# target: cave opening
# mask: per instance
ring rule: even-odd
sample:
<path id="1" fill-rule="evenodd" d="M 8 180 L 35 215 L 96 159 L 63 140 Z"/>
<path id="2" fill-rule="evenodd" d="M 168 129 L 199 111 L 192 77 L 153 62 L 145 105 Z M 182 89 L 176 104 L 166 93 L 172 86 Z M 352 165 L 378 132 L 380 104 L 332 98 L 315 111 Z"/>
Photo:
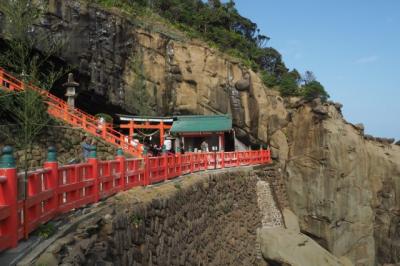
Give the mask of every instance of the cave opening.
<path id="1" fill-rule="evenodd" d="M 127 111 L 120 106 L 110 103 L 106 97 L 95 92 L 95 90 L 90 88 L 91 77 L 85 73 L 79 72 L 79 67 L 70 65 L 62 58 L 55 56 L 51 56 L 46 63 L 41 66 L 39 70 L 42 73 L 49 73 L 50 70 L 59 71 L 63 68 L 69 70 L 64 72 L 61 77 L 56 80 L 50 89 L 50 92 L 61 99 L 66 100 L 66 89 L 63 85 L 67 81 L 69 73 L 73 73 L 75 81 L 81 85 L 77 89 L 77 97 L 75 102 L 75 106 L 87 113 L 94 115 L 102 113 L 110 115 L 113 119 L 113 123 L 119 128 L 119 118 L 117 114 L 135 115 L 132 113 Z M 0 38 L 0 53 L 4 54 L 10 51 L 8 42 L 2 38 Z M 0 66 L 4 68 L 8 71 L 14 74 L 18 72 L 14 67 L 5 65 L 7 62 L 3 62 Z M 35 57 L 36 55 L 43 56 L 38 50 L 33 50 L 30 54 Z"/>
<path id="2" fill-rule="evenodd" d="M 120 114 L 135 115 L 132 113 L 127 111 L 123 108 L 121 106 L 115 105 L 109 102 L 106 97 L 97 93 L 93 89 L 89 89 L 90 77 L 86 75 L 81 73 L 77 68 L 73 68 L 66 73 L 59 79 L 55 82 L 50 92 L 61 99 L 66 100 L 65 94 L 66 88 L 62 85 L 67 81 L 68 73 L 73 73 L 74 77 L 74 80 L 80 84 L 77 90 L 77 97 L 75 103 L 76 107 L 92 115 L 100 114 L 101 113 L 110 115 L 113 119 L 113 124 L 119 125 L 119 118 L 116 114 Z"/>

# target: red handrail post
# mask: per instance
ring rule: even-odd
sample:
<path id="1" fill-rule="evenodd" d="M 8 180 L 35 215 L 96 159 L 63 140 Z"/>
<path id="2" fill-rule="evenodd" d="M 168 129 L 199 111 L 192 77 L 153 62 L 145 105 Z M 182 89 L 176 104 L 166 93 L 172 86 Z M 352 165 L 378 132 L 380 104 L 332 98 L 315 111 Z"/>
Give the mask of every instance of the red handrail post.
<path id="1" fill-rule="evenodd" d="M 57 213 L 59 205 L 58 189 L 59 185 L 59 178 L 57 156 L 55 147 L 49 147 L 48 150 L 47 159 L 44 164 L 44 168 L 46 169 L 50 169 L 50 177 L 46 180 L 48 188 L 53 190 L 53 197 L 50 201 L 50 205 L 53 212 L 53 213 Z"/>
<path id="2" fill-rule="evenodd" d="M 124 136 L 122 135 L 120 135 L 120 141 L 119 139 L 120 143 L 119 145 L 121 149 L 124 149 L 125 146 L 123 145 L 128 145 L 124 143 L 125 141 Z"/>
<path id="3" fill-rule="evenodd" d="M 100 198 L 99 177 L 99 172 L 97 154 L 97 150 L 96 146 L 92 146 L 91 149 L 88 160 L 88 162 L 91 166 L 91 177 L 94 181 L 94 187 L 93 191 L 94 195 L 94 202 L 98 202 Z"/>
<path id="4" fill-rule="evenodd" d="M 0 163 L 0 186 L 2 187 L 2 191 L 0 191 L 0 204 L 9 207 L 9 217 L 5 221 L 3 225 L 4 227 L 4 232 L 9 233 L 9 247 L 16 247 L 18 243 L 18 186 L 17 171 L 13 154 L 13 149 L 9 146 L 3 147 Z"/>
<path id="5" fill-rule="evenodd" d="M 268 150 L 262 150 L 263 154 L 263 163 L 269 163 L 268 154 Z"/>
<path id="6" fill-rule="evenodd" d="M 145 154 L 144 159 L 144 186 L 150 185 L 150 165 L 149 158 L 147 154 Z"/>
<path id="7" fill-rule="evenodd" d="M 177 158 L 178 156 L 178 176 L 182 176 L 182 156 L 180 152 L 179 151 Z"/>
<path id="8" fill-rule="evenodd" d="M 68 118 L 69 108 L 67 105 L 63 106 L 63 117 L 64 121 L 69 122 L 71 121 L 68 121 Z"/>
<path id="9" fill-rule="evenodd" d="M 117 149 L 117 156 L 116 158 L 119 162 L 119 170 L 120 178 L 119 183 L 121 190 L 126 190 L 126 159 L 121 148 Z"/>
<path id="10" fill-rule="evenodd" d="M 223 151 L 221 151 L 221 168 L 225 168 L 225 152 Z"/>
<path id="11" fill-rule="evenodd" d="M 165 181 L 168 180 L 168 156 L 166 152 L 164 152 L 162 156 L 163 156 L 163 160 L 164 174 L 164 179 Z"/>
<path id="12" fill-rule="evenodd" d="M 82 118 L 82 126 L 83 130 L 86 130 L 87 124 L 86 118 L 87 119 L 85 115 L 83 115 Z"/>
<path id="13" fill-rule="evenodd" d="M 0 86 L 1 88 L 4 84 L 3 83 L 3 78 L 4 72 L 2 68 L 0 68 Z"/>
<path id="14" fill-rule="evenodd" d="M 193 153 L 189 153 L 190 165 L 190 173 L 193 173 L 194 168 Z"/>
<path id="15" fill-rule="evenodd" d="M 101 133 L 104 140 L 106 140 L 107 133 L 107 129 L 108 125 L 105 123 L 103 123 L 102 126 L 101 131 L 102 131 Z"/>

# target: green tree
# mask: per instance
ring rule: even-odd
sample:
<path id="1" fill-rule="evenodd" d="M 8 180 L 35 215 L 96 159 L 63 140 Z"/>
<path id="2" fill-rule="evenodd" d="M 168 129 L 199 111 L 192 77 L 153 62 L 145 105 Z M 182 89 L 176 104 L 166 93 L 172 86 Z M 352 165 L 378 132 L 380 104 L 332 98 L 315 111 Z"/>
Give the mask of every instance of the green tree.
<path id="1" fill-rule="evenodd" d="M 303 76 L 302 79 L 305 85 L 306 85 L 314 81 L 316 81 L 316 78 L 313 72 L 311 71 L 306 71 Z"/>
<path id="2" fill-rule="evenodd" d="M 315 80 L 313 81 L 312 81 L 302 87 L 302 93 L 303 97 L 307 100 L 312 100 L 316 98 L 321 98 L 322 101 L 325 101 L 330 97 L 321 83 Z"/>
<path id="3" fill-rule="evenodd" d="M 296 96 L 299 94 L 297 80 L 289 73 L 285 73 L 287 74 L 283 74 L 279 84 L 280 86 L 280 91 L 282 96 Z"/>
<path id="4" fill-rule="evenodd" d="M 47 126 L 50 119 L 47 113 L 47 107 L 41 94 L 30 85 L 37 85 L 43 88 L 50 88 L 52 84 L 66 71 L 62 70 L 56 71 L 53 64 L 49 63 L 49 59 L 60 49 L 61 45 L 47 34 L 35 27 L 39 20 L 44 14 L 45 8 L 41 1 L 31 0 L 2 0 L 0 7 L 0 11 L 4 18 L 4 29 L 3 34 L 6 41 L 6 48 L 4 52 L 0 53 L 0 64 L 15 73 L 22 81 L 23 92 L 13 92 L 4 96 L 0 101 L 7 101 L 9 104 L 1 104 L 0 107 L 7 116 L 11 118 L 15 130 L 11 131 L 15 134 L 12 138 L 17 140 L 17 147 L 25 151 L 23 167 L 25 171 L 25 175 L 24 182 L 27 183 L 27 173 L 29 166 L 27 158 L 27 154 L 32 151 L 32 146 L 43 129 Z"/>
<path id="5" fill-rule="evenodd" d="M 270 74 L 265 70 L 262 70 L 261 73 L 261 77 L 263 82 L 267 87 L 272 88 L 279 84 L 277 80 L 276 77 Z"/>
<path id="6" fill-rule="evenodd" d="M 296 70 L 298 69 L 293 69 L 292 71 L 288 72 L 288 76 L 289 75 L 295 80 L 297 85 L 299 86 L 301 82 L 302 78 L 300 73 Z"/>

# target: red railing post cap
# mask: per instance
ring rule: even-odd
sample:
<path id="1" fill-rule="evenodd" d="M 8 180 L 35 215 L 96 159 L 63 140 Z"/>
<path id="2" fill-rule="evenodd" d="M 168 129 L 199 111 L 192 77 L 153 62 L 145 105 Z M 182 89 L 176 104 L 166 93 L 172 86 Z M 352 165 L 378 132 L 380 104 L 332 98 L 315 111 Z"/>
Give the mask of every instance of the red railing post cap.
<path id="1" fill-rule="evenodd" d="M 118 148 L 117 151 L 117 156 L 123 156 L 124 154 L 122 148 Z"/>
<path id="2" fill-rule="evenodd" d="M 0 168 L 15 168 L 15 159 L 13 155 L 13 148 L 10 146 L 5 146 L 2 150 L 2 154 L 0 160 Z"/>
<path id="3" fill-rule="evenodd" d="M 97 156 L 97 147 L 93 145 L 90 147 L 89 159 L 90 158 L 96 158 Z"/>
<path id="4" fill-rule="evenodd" d="M 57 162 L 57 155 L 56 148 L 54 146 L 50 146 L 48 149 L 47 158 L 47 162 Z"/>

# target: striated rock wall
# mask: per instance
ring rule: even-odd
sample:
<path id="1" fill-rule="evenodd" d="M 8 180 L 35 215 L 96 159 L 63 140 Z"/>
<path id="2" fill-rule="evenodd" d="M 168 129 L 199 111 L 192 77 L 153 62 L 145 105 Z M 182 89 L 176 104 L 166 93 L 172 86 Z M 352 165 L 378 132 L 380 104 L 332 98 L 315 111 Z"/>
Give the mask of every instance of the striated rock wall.
<path id="1" fill-rule="evenodd" d="M 107 200 L 107 207 L 94 217 L 80 224 L 77 230 L 56 241 L 39 259 L 36 264 L 44 264 L 50 261 L 65 265 L 252 265 L 258 264 L 256 249 L 256 229 L 261 226 L 261 216 L 258 209 L 256 188 L 257 178 L 247 170 L 235 172 L 187 176 L 180 181 L 147 188 L 136 188 L 128 192 L 121 193 Z"/>
<path id="2" fill-rule="evenodd" d="M 84 1 L 74 1 L 48 0 L 49 12 L 36 30 L 51 32 L 54 37 L 66 43 L 59 56 L 75 69 L 78 80 L 81 85 L 78 100 L 80 107 L 89 109 L 100 104 L 108 104 L 122 108 L 127 112 L 136 113 L 148 112 L 160 115 L 185 114 L 232 114 L 237 137 L 247 144 L 259 144 L 267 142 L 268 136 L 273 134 L 285 122 L 287 114 L 282 100 L 276 92 L 267 90 L 257 75 L 237 60 L 224 54 L 202 42 L 195 40 L 190 40 L 181 33 L 177 34 L 175 30 L 159 30 L 157 26 L 148 25 L 144 28 L 135 17 L 115 9 L 107 11 L 93 4 L 89 4 Z M 63 89 L 55 90 L 58 95 L 63 96 Z"/>
<path id="3" fill-rule="evenodd" d="M 257 75 L 238 61 L 198 41 L 150 27 L 142 27 L 127 15 L 116 11 L 109 11 L 77 1 L 49 0 L 50 11 L 41 28 L 51 31 L 68 42 L 61 55 L 69 64 L 77 66 L 82 95 L 89 91 L 89 104 L 97 97 L 111 104 L 118 105 L 128 112 L 139 112 L 131 96 L 144 95 L 140 89 L 144 86 L 148 104 L 154 112 L 160 115 L 181 114 L 202 114 L 227 113 L 232 115 L 237 136 L 246 143 L 268 142 L 273 152 L 273 157 L 282 170 L 285 188 L 279 178 L 270 183 L 275 190 L 275 197 L 282 207 L 290 206 L 299 218 L 301 230 L 316 240 L 335 255 L 348 257 L 357 265 L 375 265 L 400 262 L 399 204 L 400 192 L 400 146 L 391 144 L 393 140 L 363 135 L 363 125 L 353 126 L 344 120 L 340 112 L 341 104 L 315 102 L 308 103 L 295 99 L 282 99 L 277 92 L 266 89 Z M 287 191 L 287 196 L 278 196 Z"/>
<path id="4" fill-rule="evenodd" d="M 288 126 L 282 130 L 287 136 L 286 146 L 283 150 L 287 151 L 287 157 L 285 181 L 290 202 L 290 206 L 299 218 L 302 231 L 311 236 L 335 255 L 348 257 L 357 265 L 380 265 L 386 263 L 399 263 L 399 230 L 397 225 L 399 220 L 399 213 L 400 147 L 384 142 L 366 140 L 359 128 L 347 123 L 343 118 L 338 107 L 332 104 L 321 105 L 317 101 L 311 104 L 302 105 L 293 112 L 292 119 Z"/>

